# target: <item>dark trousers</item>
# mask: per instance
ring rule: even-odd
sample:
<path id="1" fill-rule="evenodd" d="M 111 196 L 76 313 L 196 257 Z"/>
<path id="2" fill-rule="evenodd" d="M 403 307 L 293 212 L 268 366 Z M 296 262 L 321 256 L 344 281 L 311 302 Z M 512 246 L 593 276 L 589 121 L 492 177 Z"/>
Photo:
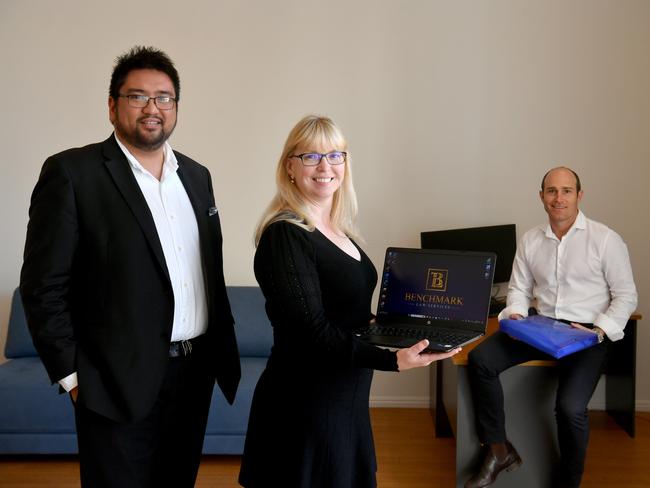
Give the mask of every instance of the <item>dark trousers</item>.
<path id="1" fill-rule="evenodd" d="M 558 369 L 559 381 L 555 409 L 561 458 L 560 479 L 568 486 L 579 486 L 583 471 L 589 435 L 587 405 L 596 387 L 606 360 L 606 342 L 567 356 L 558 360 Z M 472 391 L 479 440 L 487 444 L 504 442 L 506 438 L 504 404 L 504 395 L 499 377 L 500 373 L 513 366 L 531 360 L 553 358 L 525 343 L 514 339 L 502 332 L 496 332 L 468 354 L 468 370 Z"/>
<path id="2" fill-rule="evenodd" d="M 198 470 L 214 381 L 214 377 L 208 374 L 205 362 L 206 351 L 198 351 L 186 357 L 170 358 L 164 382 L 155 406 L 146 418 L 132 423 L 119 423 L 102 416 L 79 405 L 75 408 L 82 488 L 162 488 L 166 487 L 183 488 L 193 488 Z"/>

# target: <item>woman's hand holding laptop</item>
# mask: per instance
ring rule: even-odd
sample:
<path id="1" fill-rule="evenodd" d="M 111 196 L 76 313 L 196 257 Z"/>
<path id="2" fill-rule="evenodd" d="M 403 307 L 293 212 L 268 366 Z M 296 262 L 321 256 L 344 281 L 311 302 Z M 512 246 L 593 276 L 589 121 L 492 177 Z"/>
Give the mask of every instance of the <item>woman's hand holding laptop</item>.
<path id="1" fill-rule="evenodd" d="M 436 353 L 427 353 L 423 352 L 429 344 L 428 340 L 425 339 L 420 341 L 411 347 L 398 350 L 397 355 L 398 370 L 401 372 L 413 368 L 426 366 L 435 361 L 445 359 L 455 355 L 462 350 L 460 347 L 448 352 Z"/>

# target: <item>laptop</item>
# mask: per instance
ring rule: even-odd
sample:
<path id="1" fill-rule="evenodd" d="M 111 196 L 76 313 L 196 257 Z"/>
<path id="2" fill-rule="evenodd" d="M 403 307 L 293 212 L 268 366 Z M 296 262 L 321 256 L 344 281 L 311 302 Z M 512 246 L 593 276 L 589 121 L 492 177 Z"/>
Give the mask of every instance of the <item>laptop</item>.
<path id="1" fill-rule="evenodd" d="M 375 345 L 397 348 L 409 347 L 426 338 L 430 342 L 426 352 L 446 352 L 476 340 L 485 334 L 491 297 L 496 258 L 496 254 L 489 252 L 480 252 L 388 247 L 386 251 L 384 263 L 379 283 L 380 287 L 375 323 L 355 331 L 355 335 L 362 340 Z"/>

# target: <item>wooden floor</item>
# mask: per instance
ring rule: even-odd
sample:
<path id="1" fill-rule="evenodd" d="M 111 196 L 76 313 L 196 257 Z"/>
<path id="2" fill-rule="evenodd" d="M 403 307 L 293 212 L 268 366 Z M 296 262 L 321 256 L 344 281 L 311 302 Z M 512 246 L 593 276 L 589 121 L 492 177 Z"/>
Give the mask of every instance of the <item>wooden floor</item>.
<path id="1" fill-rule="evenodd" d="M 454 441 L 450 439 L 435 439 L 430 411 L 423 409 L 372 409 L 372 416 L 379 470 L 378 475 L 378 488 L 425 488 L 454 486 Z M 650 412 L 637 413 L 637 438 L 631 439 L 603 412 L 591 412 L 591 438 L 583 488 L 650 488 Z M 68 488 L 79 487 L 77 461 L 72 457 L 0 457 L 0 488 Z M 225 487 L 236 487 L 240 458 L 236 456 L 204 456 L 196 486 L 200 488 Z"/>

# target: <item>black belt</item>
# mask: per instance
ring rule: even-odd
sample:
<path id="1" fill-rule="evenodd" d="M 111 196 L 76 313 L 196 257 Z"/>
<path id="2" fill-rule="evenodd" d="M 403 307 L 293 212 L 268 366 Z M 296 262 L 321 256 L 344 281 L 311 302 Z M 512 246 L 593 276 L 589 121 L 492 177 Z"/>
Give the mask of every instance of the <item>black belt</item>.
<path id="1" fill-rule="evenodd" d="M 177 341 L 171 342 L 169 346 L 169 357 L 172 358 L 185 357 L 190 355 L 194 352 L 197 347 L 200 347 L 201 343 L 204 341 L 205 335 L 201 335 L 187 340 Z"/>

